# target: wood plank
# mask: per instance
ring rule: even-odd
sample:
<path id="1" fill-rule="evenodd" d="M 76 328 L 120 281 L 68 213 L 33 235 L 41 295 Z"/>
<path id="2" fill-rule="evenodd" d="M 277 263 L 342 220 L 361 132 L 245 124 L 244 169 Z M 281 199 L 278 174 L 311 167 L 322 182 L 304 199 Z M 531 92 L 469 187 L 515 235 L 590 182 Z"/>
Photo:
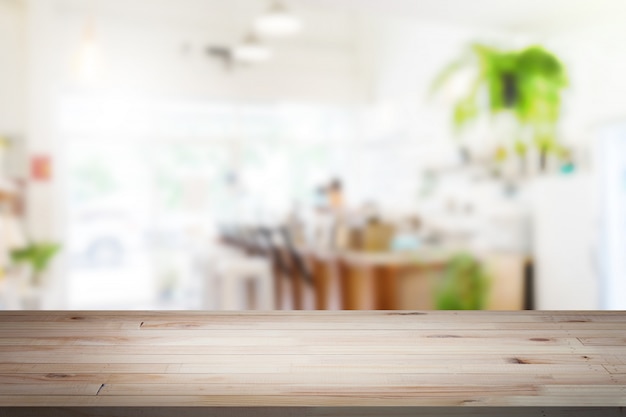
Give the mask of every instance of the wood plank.
<path id="1" fill-rule="evenodd" d="M 33 373 L 44 373 L 49 374 L 52 378 L 56 375 L 65 375 L 75 373 L 115 373 L 134 374 L 176 372 L 180 369 L 180 364 L 156 363 L 62 363 L 0 363 L 0 373 L 10 373 L 14 375 L 25 375 Z"/>
<path id="2" fill-rule="evenodd" d="M 311 385 L 299 384 L 238 384 L 234 385 L 224 384 L 177 384 L 143 383 L 141 384 L 105 384 L 99 392 L 98 396 L 117 396 L 122 397 L 131 396 L 154 395 L 161 397 L 190 395 L 197 396 L 239 396 L 243 395 L 252 396 L 290 397 L 294 396 L 302 398 L 322 396 L 330 396 L 360 398 L 388 397 L 412 399 L 439 397 L 445 397 L 452 392 L 458 395 L 480 395 L 485 393 L 485 387 L 480 385 L 463 385 L 447 384 L 442 386 L 427 384 L 414 386 L 405 384 L 399 385 L 377 385 L 373 386 L 345 385 L 339 389 L 335 386 L 324 384 Z M 538 394 L 540 388 L 534 384 L 519 384 L 510 383 L 503 385 L 487 385 L 491 397 L 498 396 L 523 395 L 533 396 Z M 624 388 L 612 386 L 608 388 L 617 388 L 618 392 L 622 392 Z M 558 390 L 558 394 L 565 391 Z"/>
<path id="3" fill-rule="evenodd" d="M 90 347 L 115 346 L 145 346 L 149 348 L 183 347 L 248 346 L 254 343 L 255 347 L 266 346 L 294 347 L 299 346 L 348 346 L 356 344 L 371 344 L 373 340 L 378 344 L 382 341 L 385 345 L 421 347 L 434 346 L 439 347 L 449 345 L 454 346 L 481 347 L 490 344 L 502 347 L 510 346 L 528 348 L 539 347 L 543 348 L 568 346 L 582 348 L 592 347 L 596 345 L 584 345 L 575 337 L 554 337 L 545 333 L 542 338 L 533 333 L 530 337 L 523 337 L 519 334 L 515 335 L 497 337 L 497 333 L 483 337 L 479 336 L 462 336 L 455 334 L 445 333 L 434 335 L 408 331 L 404 336 L 401 332 L 372 331 L 368 332 L 347 331 L 343 332 L 297 332 L 269 334 L 264 335 L 263 331 L 251 331 L 225 334 L 193 335 L 188 332 L 173 338 L 170 332 L 143 334 L 135 333 L 123 337 L 109 336 L 79 336 L 59 338 L 51 337 L 27 338 L 1 338 L 0 353 L 14 351 L 16 346 L 22 346 L 25 350 L 36 351 L 58 349 L 66 347 L 86 349 Z M 620 344 L 602 345 L 609 349 Z"/>
<path id="4" fill-rule="evenodd" d="M 169 330 L 164 335 L 135 331 L 88 330 L 70 330 L 62 332 L 64 336 L 59 336 L 58 330 L 42 330 L 35 332 L 28 330 L 12 330 L 10 336 L 0 338 L 0 346 L 52 345 L 95 345 L 99 346 L 116 345 L 206 345 L 206 339 L 232 338 L 239 336 L 253 337 L 257 336 L 264 339 L 286 337 L 283 330 L 243 330 L 221 329 L 191 333 L 185 331 Z M 603 340 L 622 339 L 623 330 L 596 330 L 592 329 L 566 330 L 560 333 L 560 337 L 556 337 L 553 330 L 534 330 L 521 336 L 519 331 L 473 330 L 441 330 L 437 329 L 415 330 L 374 330 L 352 329 L 330 331 L 318 329 L 306 330 L 289 330 L 289 337 L 299 338 L 306 337 L 317 339 L 331 336 L 335 333 L 358 337 L 368 336 L 373 339 L 402 337 L 414 339 L 428 339 L 418 341 L 422 343 L 432 339 L 451 338 L 480 339 L 482 343 L 492 343 L 494 339 L 498 339 L 503 343 L 511 342 L 524 344 L 547 343 L 559 344 L 566 340 L 577 338 L 581 341 L 585 338 L 584 345 L 603 345 Z M 608 342 L 614 345 L 620 345 L 615 342 Z"/>
<path id="5" fill-rule="evenodd" d="M 0 395 L 5 396 L 9 395 L 16 396 L 35 396 L 60 395 L 83 396 L 92 396 L 97 394 L 102 385 L 101 383 L 80 383 L 60 381 L 49 381 L 46 383 L 36 383 L 16 384 L 12 382 L 0 382 Z"/>
<path id="6" fill-rule="evenodd" d="M 626 364 L 607 364 L 604 366 L 607 371 L 612 374 L 626 374 Z"/>
<path id="7" fill-rule="evenodd" d="M 626 321 L 623 311 L 608 310 L 592 311 L 556 310 L 552 311 L 530 310 L 521 312 L 511 311 L 375 311 L 347 311 L 339 314 L 335 311 L 295 311 L 287 313 L 279 311 L 207 311 L 201 310 L 173 311 L 150 311 L 132 310 L 128 311 L 110 310 L 79 310 L 65 311 L 43 310 L 30 310 L 26 311 L 3 311 L 0 317 L 0 321 L 12 321 L 16 319 L 24 322 L 33 321 L 89 321 L 93 322 L 102 321 L 135 321 L 144 318 L 175 320 L 185 320 L 189 319 L 202 320 L 244 318 L 268 318 L 289 320 L 295 318 L 307 317 L 312 318 L 326 316 L 338 319 L 349 317 L 356 319 L 370 317 L 383 318 L 391 313 L 405 313 L 410 316 L 416 314 L 422 316 L 429 316 L 432 320 L 444 321 L 451 316 L 469 319 L 480 318 L 492 318 L 496 321 L 500 318 L 514 318 L 518 321 L 527 321 L 540 316 L 547 321 L 561 320 L 576 321 L 592 319 L 606 321 Z"/>
<path id="8" fill-rule="evenodd" d="M 18 321 L 21 329 L 54 329 L 58 328 L 87 329 L 135 329 L 139 327 L 145 330 L 155 328 L 171 328 L 190 329 L 227 327 L 232 329 L 238 327 L 270 329 L 275 325 L 277 329 L 290 328 L 323 325 L 322 329 L 349 329 L 356 325 L 371 324 L 372 328 L 387 329 L 383 325 L 398 325 L 405 326 L 416 325 L 420 328 L 437 328 L 431 324 L 459 325 L 461 330 L 468 325 L 496 324 L 507 323 L 523 328 L 526 324 L 545 323 L 548 329 L 563 328 L 560 324 L 565 324 L 575 330 L 587 328 L 586 323 L 595 323 L 599 326 L 614 323 L 614 329 L 625 329 L 626 320 L 623 316 L 614 312 L 556 312 L 555 314 L 543 312 L 531 312 L 520 315 L 508 311 L 494 312 L 475 311 L 467 312 L 440 312 L 406 311 L 360 312 L 343 312 L 338 316 L 333 312 L 318 311 L 314 312 L 297 311 L 284 316 L 276 312 L 263 312 L 258 314 L 242 312 L 232 312 L 221 314 L 206 312 L 187 312 L 177 315 L 175 319 L 160 320 L 163 314 L 142 313 L 125 316 L 112 312 L 99 316 L 93 312 L 57 312 L 46 315 L 38 314 L 23 320 L 23 315 L 15 313 L 0 316 L 0 329 L 12 330 L 16 328 L 14 323 Z M 384 319 L 388 315 L 400 317 L 391 323 Z M 319 321 L 319 317 L 331 317 L 330 320 Z"/>
<path id="9" fill-rule="evenodd" d="M 567 404 L 565 408 L 578 407 L 623 407 L 623 392 L 619 390 L 607 391 L 603 396 L 594 390 L 585 395 L 568 394 L 567 392 L 556 392 L 551 395 L 531 395 L 531 388 L 513 387 L 509 395 L 493 395 L 480 389 L 463 391 L 459 390 L 451 392 L 442 389 L 417 397 L 406 396 L 398 397 L 379 396 L 374 393 L 365 394 L 361 396 L 325 395 L 300 396 L 294 395 L 285 396 L 251 395 L 211 395 L 161 396 L 153 395 L 131 396 L 100 395 L 96 396 L 29 396 L 26 404 L 31 407 L 67 407 L 69 403 L 74 407 L 86 406 L 93 407 L 127 406 L 131 407 L 155 407 L 176 405 L 190 407 L 311 407 L 352 407 L 358 403 L 360 407 L 384 406 L 431 407 L 475 406 L 516 406 L 529 407 L 533 406 L 554 407 L 554 404 Z M 0 396 L 0 407 L 24 406 L 24 396 Z"/>
<path id="10" fill-rule="evenodd" d="M 611 337 L 598 337 L 586 336 L 588 337 L 577 336 L 579 340 L 583 345 L 588 346 L 626 346 L 626 337 L 622 335 L 620 336 L 615 335 Z"/>
<path id="11" fill-rule="evenodd" d="M 241 359 L 239 355 L 221 355 L 207 360 L 203 363 L 172 363 L 168 364 L 140 363 L 0 363 L 0 372 L 17 374 L 46 373 L 64 375 L 75 373 L 119 373 L 136 374 L 165 373 L 204 374 L 213 373 L 229 375 L 240 373 L 262 373 L 268 375 L 284 373 L 313 374 L 318 373 L 335 375 L 341 372 L 355 373 L 429 373 L 474 374 L 483 372 L 487 368 L 494 372 L 510 373 L 549 374 L 578 374 L 605 373 L 606 358 L 596 357 L 587 359 L 573 358 L 569 355 L 551 356 L 524 356 L 513 358 L 501 358 L 490 355 L 452 358 L 444 364 L 437 363 L 438 356 L 423 356 L 407 358 L 400 355 L 389 358 L 376 359 L 363 355 L 343 355 L 307 357 L 292 356 L 286 361 L 279 355 L 259 355 L 256 360 L 240 369 Z"/>
<path id="12" fill-rule="evenodd" d="M 193 364 L 212 363 L 217 355 L 206 354 L 172 355 L 158 355 L 124 354 L 113 355 L 107 354 L 94 355 L 58 354 L 45 353 L 35 354 L 16 354 L 9 357 L 0 358 L 5 363 L 109 363 L 113 364 L 124 363 L 131 363 L 144 364 L 158 362 L 177 364 Z M 538 354 L 534 355 L 510 353 L 509 355 L 486 353 L 482 355 L 475 355 L 459 354 L 451 357 L 446 353 L 432 353 L 423 355 L 412 355 L 414 363 L 417 366 L 429 361 L 450 361 L 450 363 L 476 363 L 489 364 L 493 360 L 508 361 L 530 361 L 530 364 L 536 358 L 541 364 L 548 361 L 572 363 L 579 363 L 587 358 L 579 357 L 572 358 L 566 355 L 554 356 L 550 354 Z M 238 363 L 242 366 L 249 366 L 249 362 L 253 362 L 264 357 L 265 355 L 252 358 L 247 361 L 242 360 L 247 356 L 256 356 L 254 355 L 241 355 Z M 598 362 L 603 363 L 607 362 L 604 356 L 598 355 Z M 282 360 L 288 362 L 290 356 L 300 356 L 298 355 L 283 355 Z M 368 355 L 375 363 L 379 363 L 375 356 Z M 380 355 L 396 355 L 394 352 Z"/>
<path id="13" fill-rule="evenodd" d="M 107 384 L 164 384 L 177 385 L 198 384 L 210 386 L 215 385 L 266 385 L 270 387 L 281 385 L 307 387 L 322 385 L 336 389 L 340 387 L 421 386 L 451 386 L 478 385 L 490 387 L 512 383 L 517 384 L 566 385 L 595 384 L 618 385 L 626 383 L 626 375 L 612 375 L 601 369 L 591 373 L 584 367 L 571 368 L 569 372 L 559 372 L 556 366 L 546 369 L 535 366 L 533 371 L 511 369 L 507 374 L 500 372 L 482 373 L 476 367 L 469 372 L 458 372 L 469 377 L 458 382 L 450 379 L 447 374 L 450 369 L 433 372 L 429 369 L 422 369 L 422 373 L 393 373 L 393 369 L 385 373 L 358 372 L 358 379 L 353 372 L 317 373 L 305 372 L 277 373 L 193 373 L 48 373 L 0 374 L 0 384 L 33 384 L 39 382 L 49 382 Z M 501 372 L 501 367 L 494 369 Z"/>
<path id="14" fill-rule="evenodd" d="M 300 345 L 276 346 L 139 346 L 111 346 L 106 349 L 98 346 L 63 347 L 51 346 L 27 346 L 17 352 L 0 353 L 0 362 L 23 362 L 28 363 L 45 361 L 46 357 L 54 356 L 55 360 L 70 361 L 80 360 L 97 363 L 110 358 L 113 363 L 125 359 L 142 360 L 153 363 L 152 357 L 159 357 L 158 361 L 187 362 L 195 360 L 200 362 L 215 355 L 237 354 L 242 355 L 265 355 L 284 350 L 283 358 L 295 355 L 348 355 L 356 349 L 361 353 L 373 356 L 406 355 L 440 357 L 449 354 L 454 354 L 462 350 L 465 357 L 480 355 L 496 355 L 504 357 L 512 357 L 529 354 L 546 355 L 569 353 L 573 355 L 588 356 L 598 353 L 599 349 L 595 346 L 526 346 L 517 348 L 513 346 L 455 344 L 422 346 L 416 344 L 390 345 L 380 343 L 360 346 L 356 343 L 337 345 L 333 344 L 313 346 Z M 602 354 L 626 357 L 623 347 L 609 346 L 602 349 Z M 79 353 L 82 358 L 75 358 Z"/>
<path id="15" fill-rule="evenodd" d="M 242 328 L 246 329 L 252 326 L 257 329 L 269 330 L 274 329 L 278 330 L 305 329 L 338 330 L 360 329 L 375 330 L 405 329 L 412 330 L 435 330 L 439 329 L 452 330 L 479 330 L 483 331 L 496 330 L 500 331 L 511 330 L 566 330 L 573 331 L 589 329 L 596 330 L 619 330 L 626 331 L 626 322 L 598 322 L 584 321 L 571 323 L 565 322 L 494 322 L 487 319 L 474 321 L 456 321 L 456 318 L 452 318 L 448 321 L 430 321 L 410 319 L 389 322 L 374 320 L 357 320 L 353 322 L 348 319 L 343 319 L 339 321 L 324 321 L 302 320 L 298 322 L 292 321 L 247 322 L 243 321 L 226 322 L 214 321 L 210 322 L 190 321 L 181 322 L 169 321 L 159 321 L 147 320 L 141 325 L 141 329 L 146 331 L 170 329 L 187 330 L 209 330 L 235 328 Z M 34 325 L 32 329 L 38 329 Z"/>
<path id="16" fill-rule="evenodd" d="M 27 406 L 67 407 L 69 403 L 73 406 L 124 406 L 147 407 L 180 405 L 185 406 L 208 407 L 238 407 L 245 406 L 280 407 L 289 406 L 306 407 L 353 406 L 357 404 L 361 406 L 410 406 L 414 407 L 431 406 L 458 406 L 470 404 L 486 404 L 488 399 L 484 391 L 478 388 L 473 390 L 459 390 L 452 392 L 441 389 L 418 397 L 408 395 L 403 397 L 392 397 L 379 395 L 375 393 L 364 393 L 360 395 L 342 395 L 338 393 L 327 395 L 197 395 L 171 396 L 147 395 L 125 396 L 109 395 L 87 396 L 66 396 L 62 395 L 48 396 L 33 396 L 27 397 Z M 499 403 L 504 404 L 510 402 L 523 403 L 520 399 L 531 398 L 532 388 L 512 387 L 509 396 L 504 396 Z M 23 396 L 6 396 L 0 395 L 0 407 L 24 405 L 26 400 Z M 577 401 L 572 401 L 569 406 L 584 405 L 580 397 Z M 537 403 L 549 403 L 548 399 L 544 398 Z M 615 399 L 610 403 L 603 406 L 614 406 Z M 492 400 L 493 405 L 498 403 Z"/>
<path id="17" fill-rule="evenodd" d="M 590 416 L 599 417 L 624 417 L 624 412 L 621 408 L 601 407 L 533 407 L 527 406 L 517 407 L 483 406 L 461 407 L 454 406 L 444 407 L 419 407 L 419 415 L 414 407 L 382 407 L 378 406 L 362 407 L 343 407 L 220 407 L 212 408 L 209 415 L 213 417 L 376 417 L 413 417 L 417 415 L 421 417 L 465 417 L 469 416 L 484 417 L 586 417 Z M 49 417 L 71 417 L 80 416 L 103 417 L 169 417 L 173 415 L 185 417 L 207 417 L 207 409 L 202 407 L 122 407 L 109 406 L 105 407 L 72 407 L 71 409 L 54 407 L 17 407 L 0 409 L 0 417 L 30 417 L 34 416 Z"/>
<path id="18" fill-rule="evenodd" d="M 180 337 L 134 335 L 122 337 L 108 336 L 44 337 L 38 338 L 30 337 L 5 338 L 0 340 L 0 351 L 13 350 L 17 346 L 37 348 L 69 346 L 73 347 L 82 346 L 148 346 L 156 347 L 161 346 L 208 346 L 225 345 L 230 342 L 235 346 L 244 346 L 252 338 L 236 337 L 223 337 L 215 336 L 210 338 L 205 336 L 195 337 L 188 335 Z M 510 337 L 503 340 L 502 345 L 529 346 L 535 345 L 554 346 L 582 346 L 577 343 L 575 338 L 548 338 L 549 334 L 542 337 L 536 337 L 531 339 Z M 455 343 L 470 346 L 484 344 L 497 339 L 495 335 L 491 337 L 475 338 L 471 337 L 465 338 L 458 336 L 444 334 L 436 337 L 416 337 L 412 339 L 414 343 L 419 343 L 423 345 L 434 345 L 438 343 L 432 339 L 442 338 L 455 339 Z M 276 337 L 268 337 L 259 342 L 263 346 L 280 346 L 306 343 L 310 341 L 315 345 L 329 344 L 314 336 L 308 337 L 301 336 L 292 339 Z M 398 337 L 391 337 L 387 339 L 391 344 L 395 341 L 405 344 L 409 342 Z M 349 333 L 343 335 L 349 338 Z M 360 335 L 354 339 L 360 339 Z M 619 346 L 614 344 L 608 346 Z"/>

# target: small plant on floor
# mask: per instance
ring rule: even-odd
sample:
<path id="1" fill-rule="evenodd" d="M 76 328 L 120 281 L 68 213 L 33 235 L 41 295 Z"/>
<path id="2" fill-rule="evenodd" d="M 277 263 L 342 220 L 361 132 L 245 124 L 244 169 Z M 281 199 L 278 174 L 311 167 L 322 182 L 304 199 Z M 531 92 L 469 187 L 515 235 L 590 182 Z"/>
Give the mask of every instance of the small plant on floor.
<path id="1" fill-rule="evenodd" d="M 40 243 L 32 243 L 23 248 L 12 250 L 11 257 L 15 264 L 23 264 L 28 265 L 31 269 L 31 284 L 37 286 L 41 284 L 42 280 L 42 276 L 47 269 L 51 261 L 61 248 L 59 244 L 46 242 Z"/>
<path id="2" fill-rule="evenodd" d="M 440 283 L 436 288 L 435 300 L 437 309 L 442 310 L 480 310 L 485 308 L 489 287 L 490 279 L 481 263 L 470 254 L 461 253 L 454 256 L 449 263 L 445 270 Z"/>

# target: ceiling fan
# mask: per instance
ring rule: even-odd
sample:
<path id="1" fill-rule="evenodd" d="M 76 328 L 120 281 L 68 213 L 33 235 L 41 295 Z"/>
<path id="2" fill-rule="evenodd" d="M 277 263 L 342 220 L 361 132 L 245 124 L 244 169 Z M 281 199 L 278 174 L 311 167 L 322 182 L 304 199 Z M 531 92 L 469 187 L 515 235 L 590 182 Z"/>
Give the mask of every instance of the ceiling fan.
<path id="1" fill-rule="evenodd" d="M 217 45 L 212 45 L 207 48 L 207 53 L 212 57 L 222 61 L 228 68 L 232 68 L 234 63 L 253 64 L 268 60 L 272 55 L 272 51 L 261 42 L 257 36 L 257 34 L 269 37 L 284 37 L 296 34 L 301 30 L 301 22 L 297 17 L 290 14 L 281 2 L 276 1 L 269 10 L 255 19 L 253 23 L 253 29 L 244 39 L 242 43 L 236 46 L 232 47 Z"/>
<path id="2" fill-rule="evenodd" d="M 206 53 L 211 57 L 222 62 L 227 69 L 231 69 L 233 65 L 233 58 L 232 47 L 213 45 L 211 45 L 206 48 Z"/>
<path id="3" fill-rule="evenodd" d="M 255 35 L 252 33 L 246 37 L 242 43 L 233 47 L 214 45 L 207 47 L 207 52 L 210 56 L 222 61 L 229 69 L 236 63 L 245 64 L 253 64 L 267 61 L 272 55 L 272 51 L 261 43 Z"/>

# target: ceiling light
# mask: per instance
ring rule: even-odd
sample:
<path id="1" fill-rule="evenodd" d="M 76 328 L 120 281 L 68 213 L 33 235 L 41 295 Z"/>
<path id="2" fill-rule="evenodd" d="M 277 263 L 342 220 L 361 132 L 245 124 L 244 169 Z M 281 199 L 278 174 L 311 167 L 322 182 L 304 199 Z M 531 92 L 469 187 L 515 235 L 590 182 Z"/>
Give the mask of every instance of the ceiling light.
<path id="1" fill-rule="evenodd" d="M 262 35 L 273 36 L 285 36 L 292 35 L 300 31 L 302 26 L 300 19 L 289 13 L 285 7 L 280 2 L 276 2 L 267 12 L 257 18 L 254 23 L 254 27 L 256 32 Z"/>
<path id="2" fill-rule="evenodd" d="M 102 64 L 101 59 L 100 49 L 95 37 L 93 21 L 89 21 L 87 24 L 83 33 L 76 60 L 76 72 L 80 81 L 90 83 L 95 81 L 99 78 Z"/>
<path id="3" fill-rule="evenodd" d="M 248 63 L 260 62 L 268 60 L 272 55 L 272 51 L 260 43 L 258 39 L 253 35 L 249 35 L 242 44 L 234 48 L 233 53 L 233 58 L 238 61 Z"/>

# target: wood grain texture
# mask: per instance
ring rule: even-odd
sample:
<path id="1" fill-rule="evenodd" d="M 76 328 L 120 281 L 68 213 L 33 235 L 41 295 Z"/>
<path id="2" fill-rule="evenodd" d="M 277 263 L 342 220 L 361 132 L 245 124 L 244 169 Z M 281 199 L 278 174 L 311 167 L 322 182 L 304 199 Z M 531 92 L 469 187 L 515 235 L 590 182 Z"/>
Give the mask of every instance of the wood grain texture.
<path id="1" fill-rule="evenodd" d="M 546 407 L 626 407 L 626 312 L 541 312 L 329 311 L 267 312 L 4 312 L 0 314 L 0 406 L 93 407 L 389 407 L 456 407 L 460 406 L 487 407 L 529 406 Z"/>
<path id="2" fill-rule="evenodd" d="M 530 406 L 514 408 L 508 407 L 485 407 L 481 406 L 467 407 L 420 407 L 418 411 L 413 407 L 280 407 L 273 408 L 267 407 L 215 407 L 208 412 L 205 407 L 160 407 L 113 407 L 83 407 L 61 408 L 22 407 L 0 408 L 0 417 L 30 417 L 34 416 L 57 417 L 164 417 L 278 417 L 437 417 L 445 416 L 450 417 L 590 417 L 622 417 L 626 415 L 625 409 L 605 407 L 534 407 Z"/>

